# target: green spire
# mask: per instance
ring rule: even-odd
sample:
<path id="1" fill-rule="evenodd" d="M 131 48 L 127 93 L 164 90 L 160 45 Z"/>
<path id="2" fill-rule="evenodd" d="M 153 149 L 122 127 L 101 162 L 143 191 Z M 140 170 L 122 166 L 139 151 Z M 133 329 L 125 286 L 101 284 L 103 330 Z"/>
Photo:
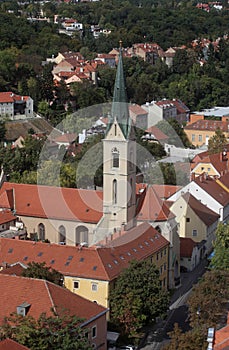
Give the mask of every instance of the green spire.
<path id="1" fill-rule="evenodd" d="M 115 117 L 125 137 L 128 138 L 129 133 L 130 129 L 130 121 L 128 104 L 126 90 L 125 80 L 123 66 L 122 51 L 122 47 L 121 42 L 120 40 L 120 45 L 119 58 L 115 81 L 113 99 L 111 111 L 111 116 L 109 117 L 108 130 L 109 130 L 115 119 Z"/>

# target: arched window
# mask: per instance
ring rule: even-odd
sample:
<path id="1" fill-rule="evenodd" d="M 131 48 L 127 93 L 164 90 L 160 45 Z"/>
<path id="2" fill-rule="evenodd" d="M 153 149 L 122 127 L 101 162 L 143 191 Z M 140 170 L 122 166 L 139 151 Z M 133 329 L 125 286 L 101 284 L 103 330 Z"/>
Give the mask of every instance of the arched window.
<path id="1" fill-rule="evenodd" d="M 115 178 L 113 181 L 113 204 L 117 204 L 117 181 Z"/>
<path id="2" fill-rule="evenodd" d="M 38 236 L 39 240 L 40 240 L 44 241 L 45 239 L 45 227 L 43 223 L 40 223 L 38 226 Z"/>
<path id="3" fill-rule="evenodd" d="M 61 225 L 58 230 L 59 234 L 59 242 L 63 244 L 67 243 L 66 242 L 66 230 L 64 226 L 62 225 Z"/>
<path id="4" fill-rule="evenodd" d="M 82 225 L 77 227 L 76 226 L 75 233 L 75 244 L 79 244 L 83 242 L 88 243 L 89 241 L 88 232 L 88 228 Z"/>
<path id="5" fill-rule="evenodd" d="M 119 153 L 116 147 L 112 149 L 112 167 L 115 168 L 119 168 Z"/>

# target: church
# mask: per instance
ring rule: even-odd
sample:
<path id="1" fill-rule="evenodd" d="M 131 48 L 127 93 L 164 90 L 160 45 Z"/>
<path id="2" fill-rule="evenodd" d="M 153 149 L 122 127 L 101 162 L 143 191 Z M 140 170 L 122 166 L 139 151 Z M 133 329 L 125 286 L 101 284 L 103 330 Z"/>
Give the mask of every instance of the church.
<path id="1" fill-rule="evenodd" d="M 108 120 L 108 124 L 103 144 L 103 191 L 67 188 L 38 185 L 20 184 L 4 182 L 0 190 L 0 210 L 11 210 L 25 226 L 29 238 L 63 245 L 78 246 L 104 246 L 111 241 L 138 227 L 138 235 L 140 231 L 140 225 L 147 222 L 166 238 L 170 244 L 169 265 L 169 288 L 173 288 L 176 280 L 179 276 L 179 258 L 180 254 L 179 237 L 177 233 L 175 218 L 163 201 L 157 195 L 151 186 L 136 184 L 136 143 L 134 129 L 129 113 L 122 57 L 122 47 L 120 47 L 119 58 L 116 75 L 112 105 Z"/>

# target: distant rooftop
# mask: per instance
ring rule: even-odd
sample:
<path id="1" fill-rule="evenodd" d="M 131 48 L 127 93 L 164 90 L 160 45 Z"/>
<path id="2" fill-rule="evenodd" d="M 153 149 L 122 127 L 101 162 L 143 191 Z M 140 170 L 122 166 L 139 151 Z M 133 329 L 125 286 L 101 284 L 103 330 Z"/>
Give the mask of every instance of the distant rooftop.
<path id="1" fill-rule="evenodd" d="M 214 115 L 216 117 L 220 117 L 229 115 L 229 107 L 214 107 L 210 109 L 206 109 L 202 111 L 197 111 L 191 113 L 195 114 L 208 116 L 212 116 Z"/>

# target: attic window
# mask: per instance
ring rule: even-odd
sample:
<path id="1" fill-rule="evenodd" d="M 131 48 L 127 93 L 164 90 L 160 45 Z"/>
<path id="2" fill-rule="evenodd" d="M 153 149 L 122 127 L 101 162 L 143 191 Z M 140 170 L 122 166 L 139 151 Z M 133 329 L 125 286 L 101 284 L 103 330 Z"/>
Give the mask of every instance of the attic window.
<path id="1" fill-rule="evenodd" d="M 112 268 L 111 264 L 107 264 L 108 267 L 111 268 Z"/>
<path id="2" fill-rule="evenodd" d="M 117 259 L 116 261 L 115 259 L 114 262 L 117 266 L 118 262 Z"/>
<path id="3" fill-rule="evenodd" d="M 141 245 L 138 246 L 142 249 L 144 247 Z"/>
<path id="4" fill-rule="evenodd" d="M 30 205 L 30 203 L 27 203 L 28 208 Z"/>
<path id="5" fill-rule="evenodd" d="M 28 256 L 26 256 L 22 259 L 25 261 L 29 260 L 28 259 Z"/>
<path id="6" fill-rule="evenodd" d="M 65 264 L 65 266 L 68 266 L 70 263 L 70 261 L 67 261 Z"/>
<path id="7" fill-rule="evenodd" d="M 13 252 L 13 248 L 9 248 L 8 253 L 12 253 Z"/>
<path id="8" fill-rule="evenodd" d="M 97 266 L 93 266 L 93 267 L 94 272 L 97 268 Z"/>
<path id="9" fill-rule="evenodd" d="M 22 303 L 21 305 L 17 306 L 17 314 L 19 315 L 26 316 L 26 315 L 28 312 L 31 306 L 32 305 L 26 302 Z"/>
<path id="10" fill-rule="evenodd" d="M 39 252 L 38 255 L 39 257 L 43 255 L 43 252 Z"/>
<path id="11" fill-rule="evenodd" d="M 73 256 L 69 256 L 68 259 L 68 260 L 72 260 L 73 258 Z"/>
<path id="12" fill-rule="evenodd" d="M 121 258 L 119 259 L 124 260 L 124 257 L 122 256 L 119 257 Z"/>
<path id="13" fill-rule="evenodd" d="M 50 264 L 54 264 L 55 262 L 55 260 L 53 258 L 50 263 Z"/>
<path id="14" fill-rule="evenodd" d="M 89 208 L 88 209 L 87 207 L 86 212 L 89 212 Z"/>
<path id="15" fill-rule="evenodd" d="M 147 241 L 143 242 L 146 243 L 144 244 L 148 246 L 149 244 Z"/>
<path id="16" fill-rule="evenodd" d="M 135 248 L 132 249 L 134 250 L 132 251 L 137 252 L 137 249 Z"/>
<path id="17" fill-rule="evenodd" d="M 126 253 L 128 254 L 126 255 L 131 256 L 131 253 L 129 252 Z"/>
<path id="18" fill-rule="evenodd" d="M 149 239 L 151 240 L 149 241 L 154 242 L 154 239 L 152 238 Z"/>
<path id="19" fill-rule="evenodd" d="M 82 256 L 80 259 L 80 262 L 83 262 L 84 260 L 84 258 Z"/>

